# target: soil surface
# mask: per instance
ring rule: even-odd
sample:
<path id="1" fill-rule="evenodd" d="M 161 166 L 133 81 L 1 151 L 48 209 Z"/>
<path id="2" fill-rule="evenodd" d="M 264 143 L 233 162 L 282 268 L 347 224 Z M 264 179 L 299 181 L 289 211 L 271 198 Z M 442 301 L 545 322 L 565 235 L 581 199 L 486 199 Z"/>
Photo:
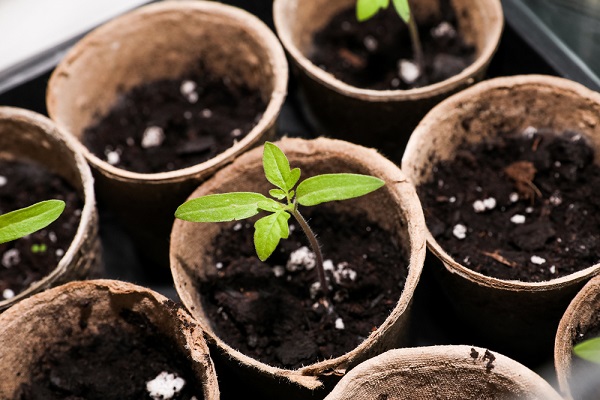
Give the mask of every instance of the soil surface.
<path id="1" fill-rule="evenodd" d="M 333 288 L 330 294 L 334 305 L 334 313 L 327 313 L 326 301 L 318 294 L 311 296 L 311 285 L 318 281 L 316 269 L 306 269 L 310 263 L 290 263 L 290 252 L 298 256 L 304 251 L 298 249 L 309 244 L 296 222 L 290 221 L 294 229 L 287 240 L 282 240 L 274 254 L 264 263 L 257 258 L 253 243 L 253 222 L 238 223 L 215 238 L 217 279 L 199 285 L 209 317 L 218 336 L 232 347 L 267 364 L 287 368 L 297 368 L 321 360 L 342 355 L 359 344 L 386 319 L 400 297 L 407 274 L 407 257 L 398 245 L 391 240 L 390 234 L 361 216 L 357 218 L 333 213 L 327 206 L 305 211 L 312 229 L 318 235 L 326 263 L 331 267 L 327 273 Z"/>
<path id="2" fill-rule="evenodd" d="M 457 28 L 455 13 L 448 0 L 441 0 L 442 18 L 418 22 L 419 35 L 423 47 L 425 71 L 417 77 L 412 76 L 414 68 L 405 62 L 414 62 L 411 42 L 407 26 L 391 5 L 385 10 L 381 10 L 372 18 L 363 22 L 357 22 L 354 6 L 336 14 L 326 26 L 316 33 L 313 39 L 313 51 L 309 58 L 316 65 L 332 74 L 337 78 L 355 87 L 380 90 L 394 90 L 421 87 L 445 80 L 459 73 L 473 62 L 475 53 L 474 47 L 466 43 Z"/>
<path id="3" fill-rule="evenodd" d="M 173 374 L 185 381 L 183 388 L 172 397 L 166 397 L 173 400 L 203 400 L 201 385 L 197 383 L 186 359 L 186 355 L 181 353 L 176 346 L 141 315 L 129 311 L 122 313 L 122 317 L 135 329 L 120 327 L 116 324 L 100 325 L 98 334 L 81 335 L 75 332 L 67 336 L 41 356 L 40 361 L 31 372 L 30 383 L 22 386 L 17 398 L 23 400 L 65 400 L 129 400 L 150 399 L 159 400 L 165 397 L 151 397 L 146 387 L 146 383 L 153 380 L 163 372 Z"/>
<path id="4" fill-rule="evenodd" d="M 40 280 L 55 268 L 74 238 L 80 222 L 83 201 L 79 195 L 69 183 L 40 164 L 29 162 L 0 160 L 0 214 L 16 210 L 44 200 L 57 199 L 65 201 L 66 205 L 64 212 L 58 219 L 46 228 L 20 239 L 8 243 L 0 244 L 0 300 L 8 299 L 23 291 L 34 282 Z"/>
<path id="5" fill-rule="evenodd" d="M 103 116 L 98 116 L 98 122 L 84 131 L 83 142 L 96 156 L 119 168 L 142 173 L 154 173 L 171 171 L 201 163 L 228 149 L 248 134 L 262 116 L 267 107 L 259 91 L 243 86 L 236 86 L 227 78 L 214 76 L 200 65 L 197 69 L 177 79 L 165 79 L 138 86 L 122 94 L 109 112 Z"/>
<path id="6" fill-rule="evenodd" d="M 527 128 L 524 132 L 474 146 L 462 145 L 454 160 L 438 164 L 434 169 L 433 180 L 417 188 L 425 210 L 428 228 L 440 245 L 462 265 L 485 275 L 502 279 L 538 282 L 560 277 L 586 268 L 600 262 L 600 199 L 595 192 L 600 185 L 600 168 L 593 163 L 594 153 L 582 136 L 572 132 L 565 132 L 558 136 L 553 133 Z"/>

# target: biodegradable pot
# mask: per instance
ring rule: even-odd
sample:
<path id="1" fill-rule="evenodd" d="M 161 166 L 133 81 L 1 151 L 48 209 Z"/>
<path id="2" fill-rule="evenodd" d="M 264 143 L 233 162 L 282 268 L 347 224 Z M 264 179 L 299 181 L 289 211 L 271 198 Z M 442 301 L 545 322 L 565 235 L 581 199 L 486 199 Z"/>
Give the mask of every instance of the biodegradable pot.
<path id="1" fill-rule="evenodd" d="M 514 399 L 531 399 L 558 400 L 562 397 L 545 381 L 535 373 L 516 361 L 497 353 L 492 353 L 493 361 L 485 357 L 487 350 L 468 346 L 444 346 L 422 347 L 391 350 L 361 364 L 343 378 L 325 400 L 336 400 L 353 399 L 357 400 L 378 399 L 420 399 L 441 398 L 449 400 Z"/>
<path id="2" fill-rule="evenodd" d="M 579 365 L 573 354 L 573 347 L 580 334 L 584 334 L 588 329 L 597 327 L 600 322 L 600 276 L 596 276 L 587 283 L 571 302 L 561 320 L 556 335 L 554 354 L 554 360 L 560 391 L 566 399 L 593 398 L 598 395 L 598 368 L 589 368 L 589 363 L 584 362 Z"/>
<path id="3" fill-rule="evenodd" d="M 548 128 L 558 133 L 571 129 L 583 135 L 596 150 L 596 164 L 600 159 L 600 95 L 576 83 L 561 78 L 531 75 L 495 79 L 484 82 L 455 95 L 436 106 L 421 122 L 410 139 L 402 163 L 402 169 L 416 186 L 428 181 L 433 174 L 432 166 L 441 161 L 452 159 L 457 148 L 462 143 L 477 143 L 500 135 L 523 130 L 528 127 Z M 428 247 L 444 265 L 435 269 L 439 281 L 459 316 L 480 340 L 477 344 L 490 347 L 519 360 L 547 357 L 552 353 L 554 336 L 559 320 L 570 301 L 590 277 L 600 271 L 600 265 L 591 265 L 573 274 L 543 282 L 525 282 L 499 279 L 486 276 L 467 268 L 448 254 L 428 231 L 427 236 Z"/>
<path id="4" fill-rule="evenodd" d="M 330 203 L 335 209 L 348 214 L 366 213 L 369 219 L 377 223 L 404 246 L 408 263 L 408 276 L 401 296 L 391 313 L 379 327 L 359 346 L 341 356 L 314 363 L 295 370 L 291 370 L 270 366 L 249 357 L 232 348 L 215 334 L 203 308 L 200 294 L 196 289 L 195 281 L 216 273 L 213 258 L 214 251 L 211 245 L 214 237 L 223 230 L 231 228 L 231 224 L 200 224 L 176 220 L 171 235 L 171 267 L 176 288 L 183 303 L 206 330 L 211 341 L 219 349 L 219 353 L 232 368 L 237 369 L 238 377 L 256 390 L 255 395 L 264 398 L 306 398 L 322 385 L 327 376 L 343 374 L 359 363 L 375 355 L 404 343 L 407 335 L 411 300 L 420 275 L 425 254 L 423 216 L 414 188 L 395 165 L 373 150 L 342 141 L 321 138 L 310 141 L 299 139 L 284 139 L 277 144 L 288 157 L 292 166 L 301 168 L 303 178 L 323 173 L 347 172 L 372 175 L 382 179 L 387 183 L 384 187 L 368 195 L 351 201 Z M 262 148 L 257 148 L 242 156 L 194 191 L 190 198 L 218 192 L 243 191 L 255 191 L 265 194 L 271 186 L 264 177 L 262 162 Z"/>
<path id="5" fill-rule="evenodd" d="M 275 35 L 258 19 L 245 11 L 215 2 L 201 1 L 167 1 L 146 6 L 117 18 L 93 31 L 74 46 L 52 74 L 47 91 L 47 105 L 50 117 L 59 125 L 79 139 L 79 147 L 91 165 L 96 178 L 96 188 L 99 200 L 107 205 L 125 223 L 148 258 L 166 265 L 168 260 L 168 237 L 175 209 L 201 181 L 245 151 L 274 135 L 276 120 L 286 95 L 288 70 L 285 55 Z M 81 142 L 84 130 L 110 109 L 121 93 L 145 82 L 178 77 L 195 66 L 199 59 L 216 76 L 227 76 L 235 83 L 243 82 L 251 88 L 257 88 L 268 106 L 255 127 L 241 140 L 226 151 L 203 163 L 175 171 L 149 174 L 137 173 L 114 167 L 89 151 Z"/>
<path id="6" fill-rule="evenodd" d="M 51 120 L 34 112 L 10 107 L 0 107 L 0 158 L 9 160 L 18 159 L 35 162 L 45 167 L 50 171 L 62 177 L 77 191 L 84 204 L 81 213 L 81 217 L 76 234 L 64 255 L 50 273 L 10 299 L 0 301 L 0 310 L 7 308 L 31 295 L 51 287 L 73 280 L 85 278 L 93 272 L 98 272 L 101 265 L 100 243 L 98 235 L 98 216 L 96 208 L 92 174 L 88 165 L 71 137 L 59 130 Z"/>
<path id="7" fill-rule="evenodd" d="M 484 78 L 485 71 L 498 45 L 503 27 L 503 16 L 500 2 L 496 0 L 451 0 L 456 12 L 460 30 L 468 43 L 476 47 L 476 58 L 472 64 L 456 76 L 435 84 L 410 90 L 388 90 L 382 91 L 357 88 L 341 81 L 312 63 L 307 56 L 312 52 L 314 34 L 328 23 L 334 15 L 345 9 L 355 6 L 356 0 L 275 0 L 274 5 L 274 19 L 278 35 L 296 67 L 304 110 L 308 117 L 323 133 L 352 142 L 385 150 L 386 154 L 399 161 L 410 134 L 423 116 L 436 104 L 450 95 L 463 89 Z M 440 12 L 439 0 L 413 1 L 412 8 L 417 22 Z"/>
<path id="8" fill-rule="evenodd" d="M 133 324 L 124 320 L 120 315 L 124 312 L 131 313 L 155 326 L 160 333 L 173 340 L 182 353 L 188 355 L 187 361 L 202 386 L 204 399 L 209 400 L 219 400 L 219 391 L 214 369 L 202 331 L 193 321 L 187 312 L 171 303 L 163 296 L 148 289 L 124 282 L 103 280 L 81 282 L 72 282 L 29 298 L 6 312 L 0 318 L 0 339 L 3 344 L 0 350 L 0 359 L 3 364 L 11 367 L 2 369 L 0 383 L 0 398 L 14 398 L 20 386 L 26 383 L 32 368 L 40 362 L 39 358 L 48 351 L 67 351 L 70 345 L 74 345 L 83 338 L 98 334 L 99 327 L 104 324 L 110 324 L 134 332 L 141 331 L 144 324 Z"/>

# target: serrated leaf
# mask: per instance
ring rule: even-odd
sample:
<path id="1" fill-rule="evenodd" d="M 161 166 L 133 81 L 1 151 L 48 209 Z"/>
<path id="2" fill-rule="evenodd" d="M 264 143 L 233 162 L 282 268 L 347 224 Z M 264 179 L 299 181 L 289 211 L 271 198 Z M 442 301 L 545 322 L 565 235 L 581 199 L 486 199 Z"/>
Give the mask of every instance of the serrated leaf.
<path id="1" fill-rule="evenodd" d="M 271 189 L 270 191 L 269 189 L 269 194 L 273 197 L 279 200 L 282 200 L 286 198 L 286 195 L 284 191 L 280 189 Z"/>
<path id="2" fill-rule="evenodd" d="M 380 179 L 366 175 L 341 173 L 343 174 L 325 174 L 309 178 L 300 183 L 297 189 L 296 199 L 299 204 L 306 206 L 312 206 L 331 201 L 344 200 L 362 196 L 380 188 L 386 183 Z"/>
<path id="3" fill-rule="evenodd" d="M 289 162 L 285 155 L 277 146 L 270 142 L 265 142 L 263 153 L 263 166 L 266 178 L 271 183 L 284 191 L 291 189 L 288 185 L 288 180 L 289 182 L 291 172 Z"/>
<path id="4" fill-rule="evenodd" d="M 58 218 L 65 208 L 65 202 L 61 200 L 47 200 L 31 205 L 31 206 L 0 215 L 0 243 L 3 243 L 14 240 L 35 232 L 47 226 Z"/>
<path id="5" fill-rule="evenodd" d="M 356 9 L 356 16 L 358 21 L 361 22 L 369 19 L 373 17 L 380 9 L 386 9 L 389 5 L 389 0 L 357 0 Z"/>
<path id="6" fill-rule="evenodd" d="M 258 204 L 268 199 L 261 194 L 250 192 L 234 192 L 231 193 L 207 195 L 190 200 L 179 206 L 175 213 L 175 217 L 183 220 L 195 222 L 223 222 L 248 218 L 254 216 L 259 212 Z"/>
<path id="7" fill-rule="evenodd" d="M 595 338 L 591 339 L 581 342 L 574 346 L 573 351 L 577 356 L 585 360 L 599 364 L 600 364 L 600 337 Z"/>
<path id="8" fill-rule="evenodd" d="M 289 228 L 288 221 L 291 215 L 283 210 L 257 220 L 255 224 L 254 242 L 256 251 L 258 256 L 261 261 L 265 261 L 274 251 L 282 238 L 285 239 L 289 237 Z"/>
<path id="9" fill-rule="evenodd" d="M 411 16 L 411 12 L 408 0 L 392 0 L 394 8 L 403 21 L 408 24 L 410 20 Z"/>
<path id="10" fill-rule="evenodd" d="M 258 203 L 258 208 L 265 211 L 272 212 L 276 212 L 280 211 L 284 209 L 285 205 L 274 200 L 268 198 L 264 201 L 262 201 Z"/>

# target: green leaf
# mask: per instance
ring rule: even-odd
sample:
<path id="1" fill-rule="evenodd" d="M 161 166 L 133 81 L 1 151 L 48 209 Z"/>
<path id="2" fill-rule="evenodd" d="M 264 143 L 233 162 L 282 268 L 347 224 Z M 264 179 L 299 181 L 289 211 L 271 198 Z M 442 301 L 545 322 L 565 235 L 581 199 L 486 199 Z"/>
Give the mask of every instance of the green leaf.
<path id="1" fill-rule="evenodd" d="M 60 200 L 47 200 L 31 205 L 31 206 L 0 215 L 0 243 L 3 243 L 14 240 L 35 232 L 47 226 L 58 218 L 65 208 L 65 202 Z"/>
<path id="2" fill-rule="evenodd" d="M 280 150 L 277 146 L 270 142 L 265 142 L 263 153 L 263 166 L 266 178 L 271 183 L 286 192 L 292 189 L 297 182 L 300 176 L 300 169 L 296 168 L 293 170 L 290 169 L 289 161 L 281 149 Z"/>
<path id="3" fill-rule="evenodd" d="M 265 261 L 273 252 L 279 243 L 280 239 L 286 239 L 289 235 L 289 228 L 288 221 L 290 217 L 290 214 L 284 211 L 280 211 L 260 219 L 255 224 L 255 229 L 254 238 L 255 248 L 258 256 L 261 261 Z"/>
<path id="4" fill-rule="evenodd" d="M 389 0 L 357 0 L 356 9 L 356 16 L 358 21 L 361 22 L 369 19 L 373 17 L 380 9 L 386 9 L 389 5 Z"/>
<path id="5" fill-rule="evenodd" d="M 248 192 L 234 192 L 232 193 L 218 194 L 208 195 L 190 200 L 179 206 L 175 213 L 175 217 L 183 220 L 195 222 L 223 222 L 248 218 L 256 215 L 259 211 L 258 204 L 268 199 L 263 194 Z"/>
<path id="6" fill-rule="evenodd" d="M 411 12 L 408 0 L 392 0 L 395 10 L 405 23 L 409 23 L 411 16 Z"/>
<path id="7" fill-rule="evenodd" d="M 300 183 L 297 189 L 297 200 L 299 204 L 306 206 L 312 206 L 331 201 L 349 199 L 362 196 L 371 192 L 383 186 L 386 183 L 380 179 L 371 176 L 363 175 L 342 173 L 344 174 L 325 174 L 309 178 Z"/>
<path id="8" fill-rule="evenodd" d="M 597 338 L 590 339 L 577 344 L 573 349 L 573 352 L 579 357 L 588 361 L 600 364 L 600 337 L 595 337 Z"/>
<path id="9" fill-rule="evenodd" d="M 286 194 L 283 190 L 279 189 L 271 189 L 269 192 L 270 195 L 275 198 L 279 200 L 282 200 L 286 198 Z"/>
<path id="10" fill-rule="evenodd" d="M 277 212 L 283 210 L 285 207 L 285 205 L 274 200 L 267 198 L 266 199 L 266 200 L 258 203 L 258 208 L 265 211 L 272 212 Z"/>

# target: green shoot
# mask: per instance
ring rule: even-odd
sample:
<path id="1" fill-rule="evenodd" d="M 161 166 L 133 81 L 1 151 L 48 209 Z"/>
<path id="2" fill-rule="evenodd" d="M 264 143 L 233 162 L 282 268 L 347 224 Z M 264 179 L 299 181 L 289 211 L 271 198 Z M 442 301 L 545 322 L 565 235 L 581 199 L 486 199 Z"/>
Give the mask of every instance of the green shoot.
<path id="1" fill-rule="evenodd" d="M 282 150 L 272 143 L 266 141 L 263 151 L 263 167 L 266 179 L 277 188 L 269 190 L 270 198 L 258 193 L 248 192 L 237 192 L 208 195 L 187 201 L 177 209 L 175 216 L 180 219 L 195 222 L 224 222 L 249 218 L 263 211 L 270 214 L 257 220 L 255 224 L 254 243 L 257 254 L 261 261 L 265 261 L 275 250 L 281 239 L 287 239 L 289 235 L 289 219 L 293 215 L 306 235 L 316 257 L 316 267 L 321 288 L 324 294 L 329 294 L 323 266 L 323 257 L 316 237 L 298 209 L 298 205 L 312 206 L 327 202 L 350 199 L 362 196 L 376 190 L 384 185 L 384 181 L 371 176 L 347 173 L 318 175 L 304 180 L 297 185 L 302 171 L 298 168 L 291 169 L 289 162 Z"/>
<path id="2" fill-rule="evenodd" d="M 595 338 L 589 339 L 577 344 L 573 349 L 573 352 L 579 357 L 585 360 L 595 363 L 600 364 L 600 336 Z"/>
<path id="3" fill-rule="evenodd" d="M 391 0 L 396 12 L 407 25 L 409 30 L 413 53 L 413 58 L 420 72 L 423 73 L 424 69 L 424 60 L 422 47 L 415 19 L 413 17 L 408 0 Z M 361 22 L 365 21 L 371 18 L 379 12 L 379 10 L 389 8 L 390 0 L 357 0 L 356 7 L 356 16 L 358 21 Z"/>
<path id="4" fill-rule="evenodd" d="M 57 219 L 61 214 L 65 207 L 65 203 L 60 200 L 47 200 L 31 205 L 31 206 L 0 215 L 0 244 L 21 238 L 44 228 Z"/>

